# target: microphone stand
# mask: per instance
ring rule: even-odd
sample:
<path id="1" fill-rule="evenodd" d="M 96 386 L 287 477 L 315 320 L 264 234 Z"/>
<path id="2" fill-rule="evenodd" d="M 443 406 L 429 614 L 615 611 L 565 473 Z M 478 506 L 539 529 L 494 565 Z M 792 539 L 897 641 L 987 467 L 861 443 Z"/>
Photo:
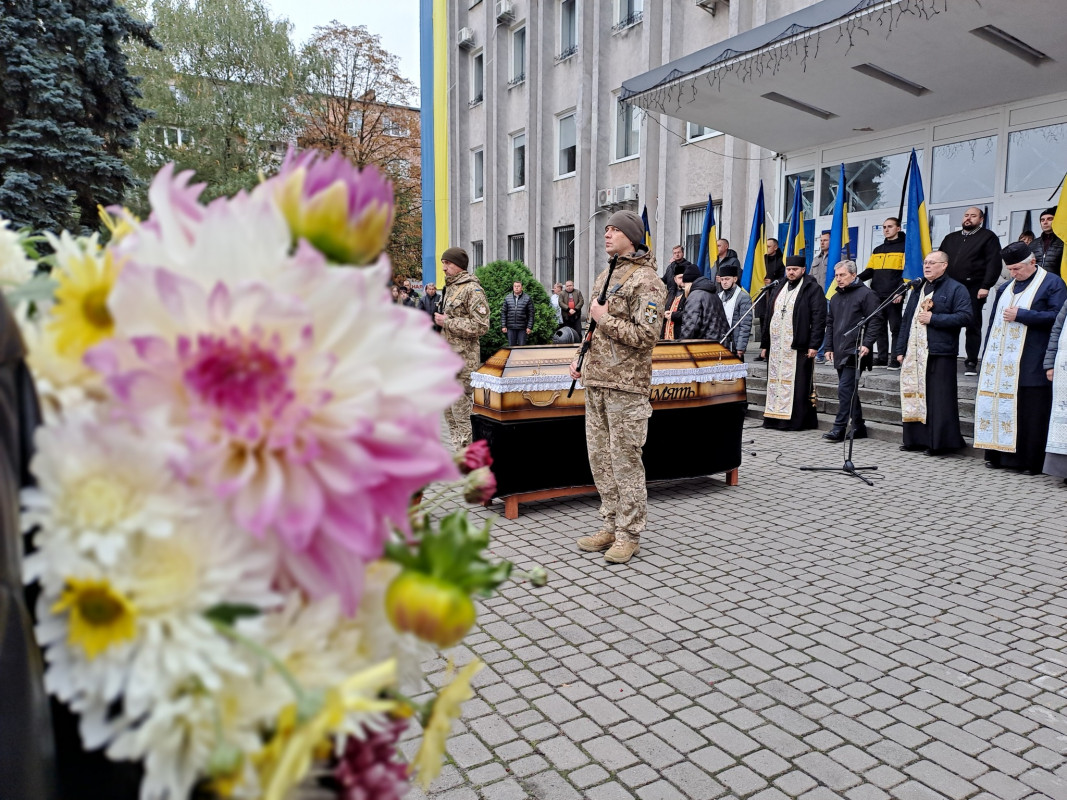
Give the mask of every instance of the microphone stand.
<path id="1" fill-rule="evenodd" d="M 749 308 L 724 334 L 719 340 L 719 344 L 724 344 L 737 327 L 749 314 L 753 314 L 758 304 L 770 291 L 780 283 L 777 279 L 763 288 L 752 303 Z M 743 291 L 739 285 L 735 287 L 739 291 Z M 733 351 L 736 355 L 736 348 L 733 348 Z"/>
<path id="2" fill-rule="evenodd" d="M 799 468 L 803 471 L 817 471 L 840 472 L 859 479 L 873 488 L 873 482 L 860 473 L 864 471 L 876 471 L 878 466 L 854 466 L 853 455 L 855 428 L 854 412 L 858 398 L 862 359 L 860 353 L 866 328 L 869 323 L 880 315 L 883 310 L 898 296 L 902 296 L 908 289 L 913 288 L 914 280 L 902 284 L 875 309 L 869 316 L 865 317 L 845 333 L 845 337 L 858 330 L 855 347 L 853 353 L 855 360 L 855 377 L 852 393 L 849 400 L 849 410 L 847 420 L 847 446 L 843 465 L 839 467 L 819 467 L 803 466 Z"/>

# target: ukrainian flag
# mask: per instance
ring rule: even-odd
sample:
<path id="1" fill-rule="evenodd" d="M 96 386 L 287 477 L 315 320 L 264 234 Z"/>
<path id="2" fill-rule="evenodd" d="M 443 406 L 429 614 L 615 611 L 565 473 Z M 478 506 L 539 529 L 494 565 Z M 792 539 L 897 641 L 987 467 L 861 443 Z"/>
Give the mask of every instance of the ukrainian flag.
<path id="1" fill-rule="evenodd" d="M 1067 241 L 1067 211 L 1062 192 L 1052 224 L 1052 230 L 1062 241 Z M 1067 258 L 1061 261 L 1061 277 L 1067 274 Z M 1060 186 L 1062 187 L 1064 180 L 1067 180 L 1067 174 L 1061 179 Z"/>
<path id="2" fill-rule="evenodd" d="M 793 256 L 798 255 L 805 249 L 803 201 L 799 176 L 796 180 L 793 202 L 787 231 L 785 252 L 786 256 Z"/>
<path id="3" fill-rule="evenodd" d="M 923 260 L 932 250 L 928 213 L 926 208 L 921 176 L 916 152 L 913 148 L 908 171 L 905 253 L 903 279 L 907 281 L 923 277 Z"/>
<path id="4" fill-rule="evenodd" d="M 748 293 L 754 297 L 764 288 L 764 281 L 766 277 L 766 250 L 765 207 L 763 183 L 761 179 L 753 216 L 741 285 Z"/>
<path id="5" fill-rule="evenodd" d="M 647 206 L 644 206 L 641 215 L 645 231 L 645 244 L 647 249 L 651 254 L 652 248 L 652 240 L 647 211 Z"/>
<path id="6" fill-rule="evenodd" d="M 844 163 L 840 167 L 838 186 L 832 221 L 826 268 L 826 296 L 829 300 L 836 292 L 836 282 L 834 278 L 834 268 L 839 261 L 848 256 L 849 234 L 847 204 L 846 200 L 847 190 Z"/>
<path id="7" fill-rule="evenodd" d="M 696 265 L 700 269 L 702 276 L 710 278 L 711 272 L 710 245 L 717 242 L 717 229 L 712 198 L 709 193 Z"/>

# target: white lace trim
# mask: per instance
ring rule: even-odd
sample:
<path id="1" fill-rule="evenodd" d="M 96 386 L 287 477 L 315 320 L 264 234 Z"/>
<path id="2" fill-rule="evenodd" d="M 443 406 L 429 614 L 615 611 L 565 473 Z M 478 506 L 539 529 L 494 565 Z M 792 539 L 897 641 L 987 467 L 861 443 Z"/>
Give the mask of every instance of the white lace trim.
<path id="1" fill-rule="evenodd" d="M 472 388 L 486 389 L 497 393 L 518 392 L 553 391 L 570 388 L 571 380 L 567 374 L 501 377 L 474 372 L 470 375 Z M 721 364 L 695 368 L 660 370 L 653 370 L 651 385 L 703 383 L 718 381 L 731 381 L 747 377 L 747 364 Z M 577 388 L 583 388 L 580 380 Z"/>

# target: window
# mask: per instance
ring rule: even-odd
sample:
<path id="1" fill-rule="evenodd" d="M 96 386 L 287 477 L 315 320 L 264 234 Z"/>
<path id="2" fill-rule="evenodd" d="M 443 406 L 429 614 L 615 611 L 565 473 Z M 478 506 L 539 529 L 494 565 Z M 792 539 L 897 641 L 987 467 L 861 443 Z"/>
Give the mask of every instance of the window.
<path id="1" fill-rule="evenodd" d="M 785 199 L 784 209 L 793 209 L 793 198 L 798 177 L 801 183 L 802 203 L 802 208 L 805 220 L 815 219 L 814 206 L 814 193 L 815 173 L 813 169 L 786 176 Z"/>
<path id="2" fill-rule="evenodd" d="M 615 154 L 616 160 L 632 157 L 638 154 L 640 142 L 640 126 L 641 122 L 640 109 L 617 99 L 616 132 L 616 150 Z"/>
<path id="3" fill-rule="evenodd" d="M 1011 192 L 1052 188 L 1067 170 L 1067 124 L 1061 123 L 1009 133 L 1008 144 L 1006 191 Z"/>
<path id="4" fill-rule="evenodd" d="M 471 96 L 470 105 L 473 106 L 483 101 L 484 97 L 484 52 L 479 52 L 473 56 L 472 62 L 471 81 Z"/>
<path id="5" fill-rule="evenodd" d="M 508 86 L 513 86 L 524 82 L 525 78 L 526 50 L 526 28 L 523 26 L 512 31 L 512 78 Z"/>
<path id="6" fill-rule="evenodd" d="M 526 153 L 526 138 L 525 133 L 518 133 L 512 136 L 512 189 L 521 189 L 525 187 L 526 183 L 525 179 Z"/>
<path id="7" fill-rule="evenodd" d="M 624 29 L 640 22 L 642 17 L 643 0 L 619 0 L 617 23 L 612 29 L 616 31 Z"/>
<path id="8" fill-rule="evenodd" d="M 357 109 L 350 112 L 348 120 L 348 131 L 350 135 L 359 136 L 363 126 L 363 109 Z"/>
<path id="9" fill-rule="evenodd" d="M 480 241 L 472 241 L 471 246 L 471 257 L 472 265 L 475 269 L 484 265 L 484 254 L 483 241 L 479 240 Z"/>
<path id="10" fill-rule="evenodd" d="M 516 261 L 525 263 L 525 241 L 524 234 L 516 234 L 508 236 L 508 257 L 509 261 Z"/>
<path id="11" fill-rule="evenodd" d="M 575 174 L 576 170 L 576 117 L 574 113 L 559 117 L 558 126 L 558 144 L 559 148 L 558 169 L 558 176 L 562 177 Z"/>
<path id="12" fill-rule="evenodd" d="M 911 153 L 900 153 L 894 155 L 846 163 L 845 170 L 848 210 L 852 212 L 899 206 L 901 189 Z M 838 190 L 839 166 L 822 167 L 819 215 L 832 215 Z"/>
<path id="13" fill-rule="evenodd" d="M 472 152 L 472 200 L 481 200 L 484 196 L 484 149 L 479 149 Z"/>
<path id="14" fill-rule="evenodd" d="M 576 0 L 563 0 L 560 4 L 560 49 L 557 62 L 562 60 L 576 53 L 578 48 L 577 35 Z"/>
<path id="15" fill-rule="evenodd" d="M 690 141 L 698 139 L 720 134 L 720 131 L 691 122 L 687 122 L 686 140 Z"/>
<path id="16" fill-rule="evenodd" d="M 682 209 L 681 225 L 682 237 L 682 243 L 685 253 L 685 258 L 691 262 L 697 263 L 699 255 L 699 248 L 702 235 L 706 204 Z M 717 251 L 715 243 L 709 242 L 709 261 L 713 263 L 717 258 Z M 713 210 L 717 221 L 721 218 L 722 208 L 721 203 L 713 203 Z"/>
<path id="17" fill-rule="evenodd" d="M 997 154 L 997 138 L 996 135 L 934 147 L 930 199 L 932 204 L 979 199 L 992 196 L 994 192 Z"/>
<path id="18" fill-rule="evenodd" d="M 554 282 L 564 283 L 574 279 L 574 225 L 554 228 Z"/>
<path id="19" fill-rule="evenodd" d="M 404 122 L 383 115 L 381 121 L 382 131 L 384 135 L 394 137 L 405 137 L 410 133 Z"/>

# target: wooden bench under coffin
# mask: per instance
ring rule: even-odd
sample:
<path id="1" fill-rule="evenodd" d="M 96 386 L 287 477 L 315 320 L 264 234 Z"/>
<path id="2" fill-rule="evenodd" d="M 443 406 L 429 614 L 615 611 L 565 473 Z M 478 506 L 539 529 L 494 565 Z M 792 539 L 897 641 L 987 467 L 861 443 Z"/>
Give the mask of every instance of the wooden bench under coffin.
<path id="1" fill-rule="evenodd" d="M 505 500 L 505 517 L 516 518 L 519 502 L 595 491 L 587 455 L 584 420 L 584 391 L 579 384 L 570 398 L 568 368 L 578 350 L 574 344 L 527 346 L 501 349 L 470 377 L 474 392 L 472 419 L 474 440 L 485 439 L 489 443 L 497 485 L 497 496 Z M 653 373 L 650 394 L 653 409 L 643 456 L 648 482 L 727 473 L 727 483 L 735 486 L 741 458 L 741 435 L 747 405 L 744 363 L 715 341 L 659 342 L 653 353 Z"/>

